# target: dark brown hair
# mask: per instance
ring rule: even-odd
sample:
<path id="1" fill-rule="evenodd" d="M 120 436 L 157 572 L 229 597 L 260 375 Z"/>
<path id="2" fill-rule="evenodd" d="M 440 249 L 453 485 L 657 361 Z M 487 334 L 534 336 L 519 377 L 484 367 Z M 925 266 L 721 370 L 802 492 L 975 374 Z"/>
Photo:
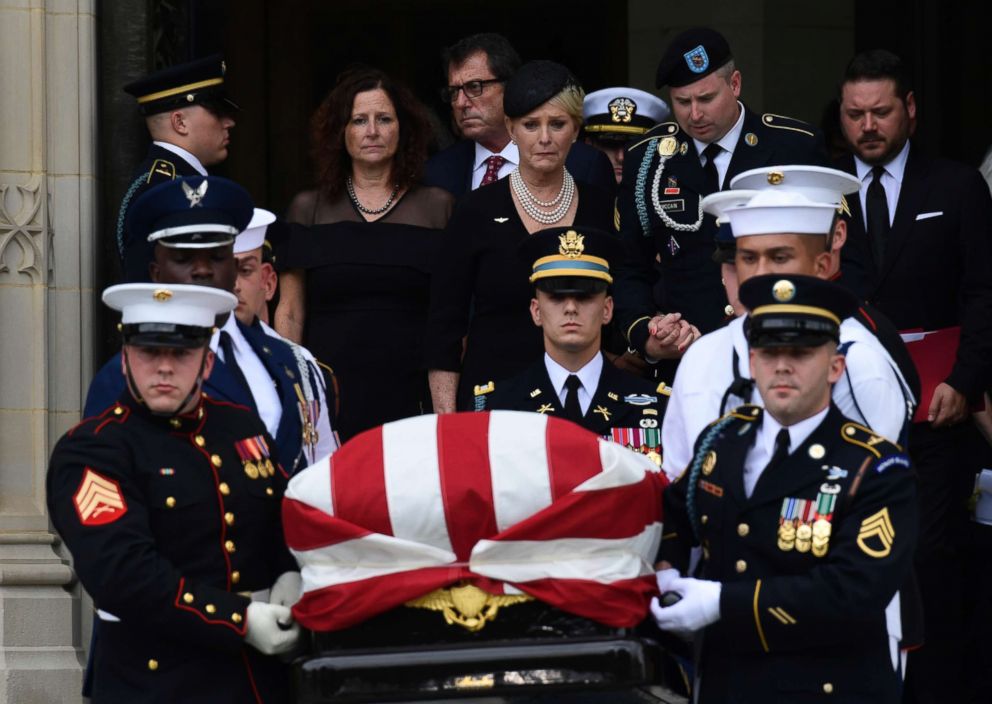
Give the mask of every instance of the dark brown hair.
<path id="1" fill-rule="evenodd" d="M 392 166 L 392 180 L 402 188 L 408 187 L 420 180 L 427 157 L 427 147 L 430 136 L 430 125 L 424 108 L 408 89 L 377 69 L 365 67 L 356 67 L 347 70 L 340 75 L 335 86 L 322 102 L 311 119 L 311 135 L 317 183 L 320 192 L 330 200 L 334 200 L 344 192 L 346 179 L 351 173 L 351 159 L 345 147 L 344 133 L 350 119 L 356 94 L 381 88 L 387 94 L 395 109 L 399 125 L 399 140 Z"/>

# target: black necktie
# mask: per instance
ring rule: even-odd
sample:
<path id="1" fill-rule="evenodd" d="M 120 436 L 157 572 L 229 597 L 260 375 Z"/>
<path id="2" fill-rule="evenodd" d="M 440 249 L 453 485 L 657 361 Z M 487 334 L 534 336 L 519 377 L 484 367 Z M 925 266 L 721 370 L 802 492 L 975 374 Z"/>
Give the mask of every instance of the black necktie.
<path id="1" fill-rule="evenodd" d="M 717 192 L 720 190 L 720 186 L 719 177 L 715 162 L 715 158 L 721 153 L 722 148 L 718 143 L 714 142 L 709 144 L 703 151 L 703 155 L 707 161 L 703 168 L 704 174 L 704 181 L 706 194 Z"/>
<path id="2" fill-rule="evenodd" d="M 582 420 L 582 415 L 581 408 L 578 397 L 578 390 L 582 385 L 580 379 L 574 374 L 568 376 L 565 382 L 565 386 L 567 390 L 564 407 L 564 417 L 577 422 Z"/>
<path id="3" fill-rule="evenodd" d="M 257 410 L 250 386 L 239 365 L 237 362 L 233 346 L 232 339 L 229 333 L 225 331 L 221 331 L 220 336 L 220 346 L 224 354 L 224 364 L 229 369 L 236 380 L 246 393 L 252 409 Z"/>
<path id="4" fill-rule="evenodd" d="M 883 166 L 875 166 L 872 170 L 873 177 L 866 192 L 866 220 L 868 233 L 877 270 L 882 266 L 886 241 L 890 227 L 889 212 L 886 194 L 882 181 L 882 175 L 886 172 Z"/>
<path id="5" fill-rule="evenodd" d="M 790 437 L 787 428 L 781 428 L 776 437 L 772 456 L 765 468 L 765 473 L 781 464 L 789 456 Z"/>

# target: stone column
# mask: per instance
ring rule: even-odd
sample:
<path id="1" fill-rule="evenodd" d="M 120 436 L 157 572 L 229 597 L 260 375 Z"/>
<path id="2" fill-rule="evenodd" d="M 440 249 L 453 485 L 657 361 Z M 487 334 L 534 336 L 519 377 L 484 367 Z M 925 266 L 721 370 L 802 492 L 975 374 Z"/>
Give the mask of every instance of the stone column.
<path id="1" fill-rule="evenodd" d="M 95 0 L 0 0 L 0 703 L 80 702 L 82 625 L 79 587 L 50 527 L 45 504 L 45 476 L 51 445 L 79 419 L 84 390 L 92 374 L 93 280 L 96 225 Z"/>

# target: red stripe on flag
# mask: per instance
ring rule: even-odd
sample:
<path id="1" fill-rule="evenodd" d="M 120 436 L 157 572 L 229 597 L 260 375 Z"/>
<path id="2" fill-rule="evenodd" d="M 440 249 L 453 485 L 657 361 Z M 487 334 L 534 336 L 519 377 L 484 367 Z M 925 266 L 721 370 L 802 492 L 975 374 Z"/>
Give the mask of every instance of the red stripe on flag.
<path id="1" fill-rule="evenodd" d="M 614 627 L 625 628 L 635 626 L 643 620 L 647 614 L 651 598 L 658 594 L 655 576 L 651 574 L 639 578 L 602 584 L 586 580 L 573 580 L 557 579 L 537 580 L 516 585 L 522 590 L 540 600 L 562 610 Z"/>
<path id="2" fill-rule="evenodd" d="M 388 575 L 347 583 L 330 586 L 305 593 L 292 609 L 294 619 L 306 628 L 317 631 L 334 631 L 352 626 L 430 592 L 454 583 L 468 575 L 467 568 L 449 567 L 438 567 L 415 570 L 396 575 Z M 443 616 L 437 615 L 443 622 Z"/>
<path id="3" fill-rule="evenodd" d="M 335 515 L 343 520 L 360 525 L 370 531 L 392 536 L 393 532 L 389 514 L 384 471 L 382 428 L 378 427 L 363 433 L 341 447 L 331 458 L 331 483 Z"/>
<path id="4" fill-rule="evenodd" d="M 293 550 L 304 551 L 328 546 L 369 535 L 370 531 L 362 527 L 329 515 L 317 508 L 290 498 L 285 498 L 282 507 L 282 516 L 285 540 L 288 546 Z"/>
<path id="5" fill-rule="evenodd" d="M 548 470 L 553 501 L 558 500 L 584 481 L 602 471 L 598 443 L 600 437 L 573 423 L 550 417 L 546 428 L 547 458 Z"/>
<path id="6" fill-rule="evenodd" d="M 650 473 L 637 483 L 620 487 L 591 491 L 574 492 L 541 511 L 494 536 L 492 540 L 551 540 L 563 538 L 594 539 L 611 539 L 628 538 L 642 533 L 647 526 L 661 519 L 661 492 L 667 481 L 661 473 Z"/>
<path id="7" fill-rule="evenodd" d="M 466 561 L 478 540 L 494 535 L 498 531 L 494 508 L 488 449 L 489 413 L 440 414 L 437 425 L 437 445 L 441 489 L 449 538 L 454 552 L 460 560 Z"/>

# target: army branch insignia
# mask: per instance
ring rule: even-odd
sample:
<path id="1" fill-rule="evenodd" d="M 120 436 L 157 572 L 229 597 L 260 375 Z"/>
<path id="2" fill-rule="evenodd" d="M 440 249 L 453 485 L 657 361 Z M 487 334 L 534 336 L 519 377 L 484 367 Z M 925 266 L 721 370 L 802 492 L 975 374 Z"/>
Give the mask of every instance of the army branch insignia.
<path id="1" fill-rule="evenodd" d="M 582 255 L 584 251 L 584 236 L 579 234 L 574 230 L 569 230 L 564 234 L 559 236 L 560 245 L 559 248 L 559 253 L 563 256 L 574 259 Z"/>
<path id="2" fill-rule="evenodd" d="M 461 626 L 471 632 L 478 632 L 489 622 L 495 619 L 500 608 L 533 601 L 533 597 L 524 594 L 518 595 L 499 595 L 491 594 L 471 584 L 463 582 L 451 587 L 436 590 L 416 599 L 406 602 L 405 606 L 442 612 L 447 624 Z"/>
<path id="3" fill-rule="evenodd" d="M 862 521 L 856 543 L 864 553 L 873 558 L 883 558 L 889 556 L 894 540 L 895 532 L 890 519 L 887 507 L 866 518 Z"/>

